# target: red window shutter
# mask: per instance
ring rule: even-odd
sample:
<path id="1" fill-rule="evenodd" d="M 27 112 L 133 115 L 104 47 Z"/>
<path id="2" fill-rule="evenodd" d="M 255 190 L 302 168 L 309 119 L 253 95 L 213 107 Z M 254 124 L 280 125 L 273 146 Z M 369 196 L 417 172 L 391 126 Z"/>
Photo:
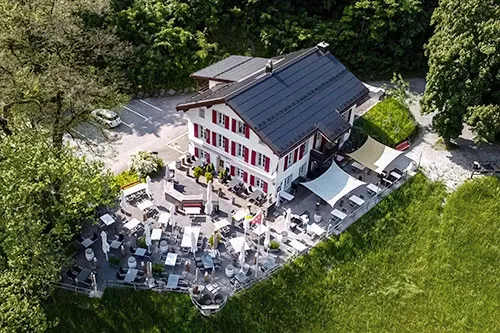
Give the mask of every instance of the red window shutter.
<path id="1" fill-rule="evenodd" d="M 215 123 L 216 125 L 217 121 L 217 112 L 216 110 L 212 110 L 212 119 L 213 123 Z"/>
<path id="2" fill-rule="evenodd" d="M 216 132 L 212 132 L 212 144 L 213 146 L 217 146 L 217 134 Z"/>
<path id="3" fill-rule="evenodd" d="M 248 176 L 247 172 L 244 171 L 243 174 L 243 182 L 247 183 L 248 181 Z"/>
<path id="4" fill-rule="evenodd" d="M 268 190 L 268 186 L 267 182 L 263 182 L 263 190 L 266 194 Z"/>
<path id="5" fill-rule="evenodd" d="M 230 172 L 231 176 L 235 176 L 235 167 L 233 166 L 230 167 Z"/>
<path id="6" fill-rule="evenodd" d="M 198 159 L 199 155 L 199 150 L 196 146 L 194 149 L 194 153 L 195 157 L 197 157 Z"/>
<path id="7" fill-rule="evenodd" d="M 232 141 L 231 144 L 232 142 L 231 149 L 231 154 L 232 156 L 236 156 L 236 142 Z"/>
<path id="8" fill-rule="evenodd" d="M 298 157 L 298 153 L 299 149 L 298 148 L 294 150 L 294 161 L 293 163 L 297 162 Z"/>
<path id="9" fill-rule="evenodd" d="M 198 124 L 194 124 L 194 137 L 196 138 L 200 137 L 197 135 L 199 134 L 198 131 Z"/>
<path id="10" fill-rule="evenodd" d="M 209 163 L 210 163 L 210 154 L 206 152 L 205 153 L 206 162 Z"/>
<path id="11" fill-rule="evenodd" d="M 244 147 L 244 161 L 248 163 L 249 159 L 249 149 L 246 147 Z"/>
<path id="12" fill-rule="evenodd" d="M 225 128 L 227 129 L 231 128 L 228 126 L 230 126 L 229 122 L 230 120 L 228 116 L 225 116 Z"/>
<path id="13" fill-rule="evenodd" d="M 226 152 L 229 152 L 229 139 L 224 137 L 224 141 L 225 149 Z"/>
<path id="14" fill-rule="evenodd" d="M 255 186 L 255 177 L 252 175 L 250 175 L 250 184 L 251 186 Z"/>
<path id="15" fill-rule="evenodd" d="M 210 130 L 206 129 L 206 141 L 209 145 L 210 143 Z"/>
<path id="16" fill-rule="evenodd" d="M 265 171 L 268 172 L 269 172 L 270 166 L 270 159 L 269 157 L 265 157 Z"/>
<path id="17" fill-rule="evenodd" d="M 232 119 L 232 132 L 236 132 L 236 127 L 237 123 L 236 119 Z"/>
<path id="18" fill-rule="evenodd" d="M 250 138 L 250 130 L 249 126 L 245 124 L 245 136 L 246 138 Z"/>
<path id="19" fill-rule="evenodd" d="M 284 172 L 288 167 L 288 155 L 286 155 L 284 161 Z"/>
<path id="20" fill-rule="evenodd" d="M 256 165 L 256 151 L 253 151 L 252 149 L 251 163 L 252 165 Z"/>
<path id="21" fill-rule="evenodd" d="M 305 150 L 305 144 L 302 144 L 300 147 L 299 156 L 299 160 L 303 158 Z"/>

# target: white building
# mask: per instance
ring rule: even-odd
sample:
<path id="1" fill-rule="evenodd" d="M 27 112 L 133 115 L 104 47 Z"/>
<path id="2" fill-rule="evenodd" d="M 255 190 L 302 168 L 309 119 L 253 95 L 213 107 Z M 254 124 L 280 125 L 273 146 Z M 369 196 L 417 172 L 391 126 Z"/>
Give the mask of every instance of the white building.
<path id="1" fill-rule="evenodd" d="M 329 166 L 334 154 L 347 138 L 353 121 L 356 108 L 368 95 L 368 89 L 334 57 L 326 49 L 329 44 L 321 43 L 314 47 L 271 59 L 231 56 L 191 75 L 202 87 L 197 95 L 177 106 L 177 110 L 184 111 L 188 120 L 190 154 L 213 163 L 217 170 L 227 169 L 233 177 L 237 177 L 247 184 L 256 187 L 273 196 L 279 191 L 286 191 L 297 178 L 321 172 Z"/>

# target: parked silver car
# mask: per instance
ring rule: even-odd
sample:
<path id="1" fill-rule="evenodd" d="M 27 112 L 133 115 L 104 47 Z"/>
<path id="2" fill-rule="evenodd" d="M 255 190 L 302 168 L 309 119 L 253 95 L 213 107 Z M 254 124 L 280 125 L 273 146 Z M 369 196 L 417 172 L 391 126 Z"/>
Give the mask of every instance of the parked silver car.
<path id="1" fill-rule="evenodd" d="M 97 109 L 93 111 L 92 111 L 91 115 L 97 121 L 105 125 L 109 128 L 114 128 L 120 125 L 121 124 L 121 120 L 119 116 L 119 115 L 112 111 L 107 109 Z"/>

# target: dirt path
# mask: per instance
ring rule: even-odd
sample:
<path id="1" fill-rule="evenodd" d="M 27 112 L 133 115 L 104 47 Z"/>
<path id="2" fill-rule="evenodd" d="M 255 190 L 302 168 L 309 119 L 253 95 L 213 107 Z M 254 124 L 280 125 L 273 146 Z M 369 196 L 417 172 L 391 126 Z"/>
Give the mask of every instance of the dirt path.
<path id="1" fill-rule="evenodd" d="M 418 137 L 412 144 L 411 149 L 407 152 L 407 156 L 419 163 L 423 171 L 430 179 L 442 181 L 451 191 L 461 184 L 471 176 L 473 161 L 477 161 L 500 160 L 500 146 L 493 144 L 474 144 L 472 132 L 466 127 L 458 141 L 459 148 L 452 150 L 446 150 L 439 137 L 431 128 L 432 114 L 421 116 L 419 102 L 425 87 L 425 80 L 421 78 L 413 78 L 408 80 L 410 81 L 410 88 L 416 96 L 416 100 L 412 104 L 410 108 L 412 113 L 419 124 L 421 129 Z M 384 83 L 383 82 L 369 83 L 378 86 Z"/>

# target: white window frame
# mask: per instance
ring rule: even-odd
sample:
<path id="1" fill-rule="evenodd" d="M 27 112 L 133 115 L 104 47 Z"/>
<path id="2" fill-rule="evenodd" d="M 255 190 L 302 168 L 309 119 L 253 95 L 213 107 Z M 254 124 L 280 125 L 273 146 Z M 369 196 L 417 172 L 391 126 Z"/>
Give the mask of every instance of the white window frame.
<path id="1" fill-rule="evenodd" d="M 255 187 L 259 188 L 263 190 L 264 188 L 264 182 L 261 178 L 255 177 Z"/>
<path id="2" fill-rule="evenodd" d="M 217 123 L 223 127 L 225 127 L 226 126 L 225 121 L 226 118 L 224 114 L 218 111 L 216 111 L 217 113 Z"/>
<path id="3" fill-rule="evenodd" d="M 217 147 L 223 149 L 221 150 L 225 150 L 226 146 L 225 148 L 225 143 L 224 136 L 218 133 L 217 134 Z"/>
<path id="4" fill-rule="evenodd" d="M 203 160 L 207 161 L 206 156 L 207 156 L 207 152 L 201 149 L 199 149 L 199 158 Z"/>
<path id="5" fill-rule="evenodd" d="M 245 135 L 246 133 L 246 128 L 245 123 L 238 120 L 237 121 L 236 132 L 240 134 Z"/>
<path id="6" fill-rule="evenodd" d="M 237 157 L 243 159 L 245 158 L 244 153 L 245 153 L 245 149 L 244 145 L 240 144 L 241 143 L 236 143 L 236 151 L 235 153 Z"/>
<path id="7" fill-rule="evenodd" d="M 201 108 L 199 108 L 199 113 L 198 111 L 199 117 L 204 119 L 205 117 L 205 109 Z"/>
<path id="8" fill-rule="evenodd" d="M 287 168 L 291 166 L 293 163 L 293 155 L 294 151 L 290 152 L 286 157 L 286 162 Z"/>
<path id="9" fill-rule="evenodd" d="M 258 152 L 257 151 L 256 158 L 256 166 L 260 167 L 261 168 L 265 168 L 266 157 L 265 155 Z"/>
<path id="10" fill-rule="evenodd" d="M 306 174 L 307 170 L 307 162 L 306 162 L 302 164 L 299 169 L 299 175 L 302 176 Z"/>
<path id="11" fill-rule="evenodd" d="M 199 138 L 205 141 L 207 141 L 207 128 L 201 125 L 198 125 L 198 134 Z"/>
<path id="12" fill-rule="evenodd" d="M 285 190 L 289 188 L 291 186 L 293 174 L 291 174 L 287 176 L 284 181 L 284 188 Z"/>
<path id="13" fill-rule="evenodd" d="M 244 175 L 245 171 L 243 169 L 236 167 L 235 168 L 235 177 L 236 177 L 242 180 L 243 182 L 244 178 Z"/>

